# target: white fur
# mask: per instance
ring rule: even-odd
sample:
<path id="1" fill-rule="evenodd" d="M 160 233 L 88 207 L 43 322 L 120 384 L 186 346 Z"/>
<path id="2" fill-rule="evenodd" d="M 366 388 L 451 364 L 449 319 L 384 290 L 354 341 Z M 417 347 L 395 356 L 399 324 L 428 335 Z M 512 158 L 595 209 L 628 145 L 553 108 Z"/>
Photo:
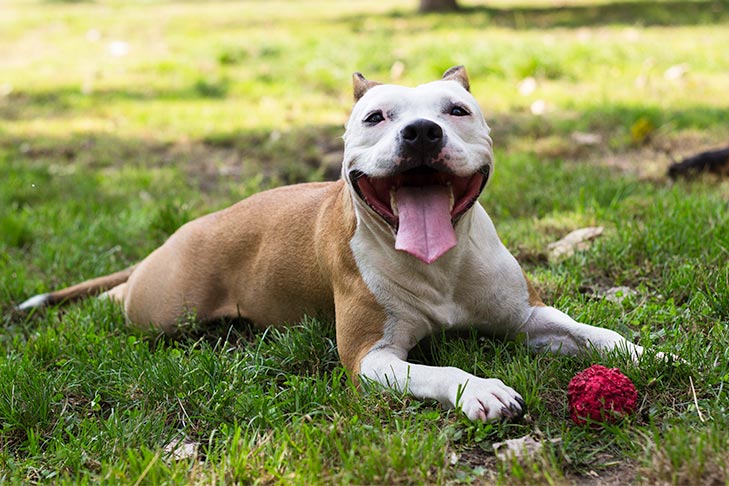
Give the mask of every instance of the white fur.
<path id="1" fill-rule="evenodd" d="M 33 308 L 41 307 L 46 304 L 48 300 L 49 294 L 46 293 L 33 296 L 17 306 L 16 309 L 19 311 L 26 311 Z"/>
<path id="2" fill-rule="evenodd" d="M 531 347 L 571 354 L 593 347 L 603 351 L 620 347 L 636 358 L 643 351 L 612 331 L 578 323 L 554 308 L 530 306 L 527 284 L 517 262 L 500 241 L 491 220 L 480 204 L 476 203 L 455 225 L 458 245 L 429 266 L 409 254 L 394 250 L 395 231 L 352 191 L 357 223 L 351 246 L 356 262 L 365 282 L 389 316 L 382 338 L 360 363 L 360 374 L 370 380 L 422 398 L 434 398 L 449 407 L 459 407 L 472 420 L 487 420 L 515 416 L 521 409 L 521 395 L 498 380 L 476 377 L 462 370 L 410 364 L 405 361 L 409 350 L 422 338 L 438 330 L 474 327 L 484 332 L 508 337 L 523 336 Z M 349 170 L 358 169 L 372 176 L 389 174 L 396 161 L 398 134 L 403 126 L 421 117 L 435 121 L 445 130 L 450 167 L 459 175 L 469 175 L 485 164 L 493 165 L 489 130 L 474 98 L 455 81 L 438 81 L 414 88 L 384 85 L 371 88 L 357 104 L 347 125 L 343 174 L 347 181 Z M 452 117 L 442 112 L 447 102 L 464 104 L 473 114 L 469 117 Z M 374 110 L 382 110 L 387 119 L 374 127 L 361 122 Z"/>

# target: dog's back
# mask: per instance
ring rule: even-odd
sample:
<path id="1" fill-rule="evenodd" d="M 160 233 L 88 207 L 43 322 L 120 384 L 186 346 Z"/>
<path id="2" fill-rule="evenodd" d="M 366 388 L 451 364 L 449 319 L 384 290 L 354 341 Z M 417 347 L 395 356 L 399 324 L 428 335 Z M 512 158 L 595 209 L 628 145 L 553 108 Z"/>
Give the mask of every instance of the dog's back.
<path id="1" fill-rule="evenodd" d="M 350 210 L 351 221 L 335 221 L 336 215 L 349 214 L 340 207 L 347 204 L 344 181 L 300 184 L 261 192 L 230 207 L 189 222 L 176 231 L 165 243 L 137 265 L 120 272 L 86 281 L 71 287 L 32 297 L 17 307 L 22 310 L 44 305 L 66 303 L 106 291 L 106 295 L 123 303 L 129 321 L 143 326 L 151 324 L 171 333 L 177 321 L 189 313 L 194 313 L 202 320 L 230 317 L 241 317 L 259 325 L 298 321 L 306 314 L 333 316 L 334 308 L 332 285 L 326 257 L 322 256 L 320 246 L 330 241 L 351 237 L 354 226 L 354 216 Z M 316 232 L 325 234 L 325 238 L 317 238 Z"/>

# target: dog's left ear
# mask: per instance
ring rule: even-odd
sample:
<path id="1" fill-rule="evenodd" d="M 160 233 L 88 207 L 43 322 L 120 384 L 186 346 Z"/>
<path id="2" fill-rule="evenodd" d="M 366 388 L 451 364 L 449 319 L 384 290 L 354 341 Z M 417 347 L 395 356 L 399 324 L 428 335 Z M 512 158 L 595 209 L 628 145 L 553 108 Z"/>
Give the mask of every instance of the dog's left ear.
<path id="1" fill-rule="evenodd" d="M 445 80 L 450 80 L 458 82 L 465 89 L 470 92 L 470 86 L 466 69 L 463 65 L 462 65 L 452 67 L 445 72 L 442 79 Z"/>
<path id="2" fill-rule="evenodd" d="M 360 72 L 355 72 L 353 75 L 353 90 L 355 103 L 359 100 L 367 91 L 373 87 L 382 84 L 374 81 L 367 80 Z"/>

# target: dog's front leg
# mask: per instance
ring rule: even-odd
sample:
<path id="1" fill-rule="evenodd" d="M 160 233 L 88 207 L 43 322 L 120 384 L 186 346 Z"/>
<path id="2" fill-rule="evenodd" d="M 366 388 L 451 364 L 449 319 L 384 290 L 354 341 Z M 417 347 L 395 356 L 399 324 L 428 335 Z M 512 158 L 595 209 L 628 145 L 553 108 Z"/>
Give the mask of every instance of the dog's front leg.
<path id="1" fill-rule="evenodd" d="M 614 331 L 577 322 L 569 316 L 553 307 L 545 306 L 534 306 L 527 321 L 519 330 L 516 337 L 523 336 L 529 346 L 536 349 L 572 355 L 594 349 L 600 352 L 608 352 L 614 349 L 624 353 L 634 361 L 638 360 L 643 352 L 643 348 L 628 341 L 622 336 Z"/>
<path id="2" fill-rule="evenodd" d="M 360 374 L 366 379 L 401 392 L 405 392 L 422 399 L 436 399 L 448 408 L 460 408 L 469 419 L 485 421 L 497 419 L 518 417 L 524 413 L 524 401 L 518 393 L 497 379 L 486 379 L 477 377 L 455 367 L 438 367 L 413 364 L 406 362 L 407 351 L 401 348 L 380 343 L 373 348 L 363 359 L 360 366 Z"/>
<path id="3" fill-rule="evenodd" d="M 517 417 L 524 413 L 524 401 L 518 393 L 497 379 L 481 379 L 455 367 L 439 367 L 411 364 L 406 361 L 408 350 L 422 335 L 418 336 L 401 327 L 399 333 L 386 332 L 387 328 L 393 325 L 388 314 L 376 300 L 357 273 L 346 274 L 341 272 L 335 290 L 335 303 L 337 346 L 341 361 L 354 378 L 377 384 L 424 399 L 435 399 L 449 408 L 459 408 L 472 420 L 488 420 Z"/>

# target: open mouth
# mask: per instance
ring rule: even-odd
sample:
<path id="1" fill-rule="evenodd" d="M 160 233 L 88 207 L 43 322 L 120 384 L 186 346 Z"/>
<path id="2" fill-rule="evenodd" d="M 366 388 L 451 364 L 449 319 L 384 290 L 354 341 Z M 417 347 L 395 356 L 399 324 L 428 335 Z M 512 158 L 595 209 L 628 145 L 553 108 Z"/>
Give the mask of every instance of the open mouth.
<path id="1" fill-rule="evenodd" d="M 462 177 L 426 166 L 419 166 L 392 176 L 384 177 L 371 177 L 359 171 L 350 171 L 350 179 L 358 196 L 396 231 L 395 249 L 404 251 L 429 264 L 433 262 L 457 244 L 454 226 L 458 220 L 476 201 L 488 178 L 489 167 L 485 166 L 470 176 Z"/>
<path id="2" fill-rule="evenodd" d="M 420 166 L 392 176 L 384 177 L 370 177 L 360 171 L 355 170 L 350 173 L 350 179 L 358 195 L 378 214 L 397 230 L 399 225 L 398 192 L 401 188 L 416 188 L 437 190 L 439 187 L 449 195 L 449 212 L 453 224 L 476 202 L 488 178 L 489 166 L 485 166 L 470 176 L 461 177 L 434 169 L 426 166 Z"/>

